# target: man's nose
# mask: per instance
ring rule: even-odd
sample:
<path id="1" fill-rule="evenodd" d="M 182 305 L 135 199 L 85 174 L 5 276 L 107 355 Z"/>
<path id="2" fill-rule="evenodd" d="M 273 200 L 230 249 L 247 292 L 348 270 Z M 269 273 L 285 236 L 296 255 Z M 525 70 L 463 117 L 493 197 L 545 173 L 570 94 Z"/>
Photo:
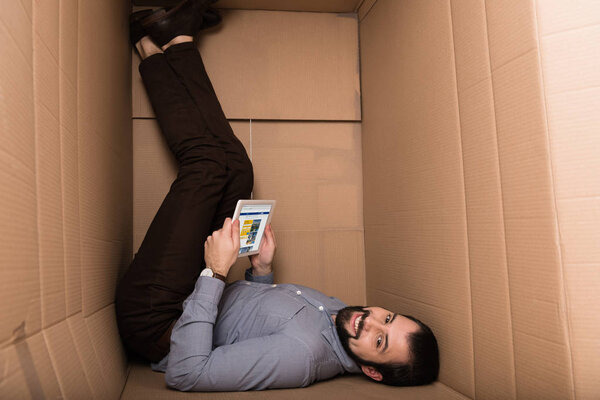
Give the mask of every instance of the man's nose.
<path id="1" fill-rule="evenodd" d="M 371 329 L 377 326 L 378 322 L 374 319 L 372 315 L 370 315 L 364 319 L 364 322 L 363 329 L 368 332 Z"/>

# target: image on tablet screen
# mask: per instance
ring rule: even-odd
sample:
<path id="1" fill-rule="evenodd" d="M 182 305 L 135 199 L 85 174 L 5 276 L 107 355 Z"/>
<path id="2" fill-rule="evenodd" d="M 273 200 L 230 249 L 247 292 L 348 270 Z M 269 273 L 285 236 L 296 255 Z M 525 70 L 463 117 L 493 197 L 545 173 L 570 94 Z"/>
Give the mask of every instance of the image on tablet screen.
<path id="1" fill-rule="evenodd" d="M 269 214 L 271 211 L 271 205 L 246 205 L 242 207 L 239 218 L 241 231 L 240 234 L 240 247 L 239 254 L 241 254 L 258 250 L 261 239 L 265 229 Z"/>

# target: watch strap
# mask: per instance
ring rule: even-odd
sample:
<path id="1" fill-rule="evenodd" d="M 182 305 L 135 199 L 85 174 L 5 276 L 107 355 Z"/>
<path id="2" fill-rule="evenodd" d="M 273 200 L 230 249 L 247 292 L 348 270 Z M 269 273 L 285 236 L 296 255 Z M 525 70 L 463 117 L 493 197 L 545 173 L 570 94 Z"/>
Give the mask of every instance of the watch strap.
<path id="1" fill-rule="evenodd" d="M 213 271 L 213 277 L 221 280 L 226 283 L 226 276 L 224 276 L 220 274 Z"/>

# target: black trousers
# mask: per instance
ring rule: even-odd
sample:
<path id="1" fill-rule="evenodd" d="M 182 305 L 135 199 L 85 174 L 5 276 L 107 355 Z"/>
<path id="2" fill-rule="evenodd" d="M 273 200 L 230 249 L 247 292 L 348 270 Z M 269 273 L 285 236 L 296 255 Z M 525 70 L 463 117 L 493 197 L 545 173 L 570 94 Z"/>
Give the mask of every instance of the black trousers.
<path id="1" fill-rule="evenodd" d="M 182 313 L 182 303 L 193 290 L 196 281 L 204 265 L 204 243 L 207 236 L 221 227 L 226 217 L 232 217 L 237 200 L 249 198 L 253 187 L 253 174 L 252 165 L 241 142 L 236 138 L 224 114 L 205 69 L 199 52 L 191 42 L 172 46 L 162 54 L 153 55 L 142 61 L 139 69 L 162 132 L 178 163 L 178 174 L 149 228 L 143 241 L 131 265 L 118 286 L 115 301 L 118 327 L 126 347 L 151 361 L 160 361 L 168 352 L 171 327 Z"/>

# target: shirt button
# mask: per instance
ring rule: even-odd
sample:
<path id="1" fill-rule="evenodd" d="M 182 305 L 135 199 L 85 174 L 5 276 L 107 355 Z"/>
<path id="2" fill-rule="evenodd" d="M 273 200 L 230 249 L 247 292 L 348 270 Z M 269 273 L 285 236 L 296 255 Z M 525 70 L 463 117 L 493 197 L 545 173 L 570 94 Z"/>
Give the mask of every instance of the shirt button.
<path id="1" fill-rule="evenodd" d="M 276 284 L 272 284 L 271 287 L 275 288 L 277 285 Z"/>
<path id="2" fill-rule="evenodd" d="M 319 306 L 318 308 L 321 312 L 322 310 L 323 312 L 324 308 L 323 306 Z"/>
<path id="3" fill-rule="evenodd" d="M 299 289 L 296 293 L 297 295 L 301 295 L 301 291 Z"/>

